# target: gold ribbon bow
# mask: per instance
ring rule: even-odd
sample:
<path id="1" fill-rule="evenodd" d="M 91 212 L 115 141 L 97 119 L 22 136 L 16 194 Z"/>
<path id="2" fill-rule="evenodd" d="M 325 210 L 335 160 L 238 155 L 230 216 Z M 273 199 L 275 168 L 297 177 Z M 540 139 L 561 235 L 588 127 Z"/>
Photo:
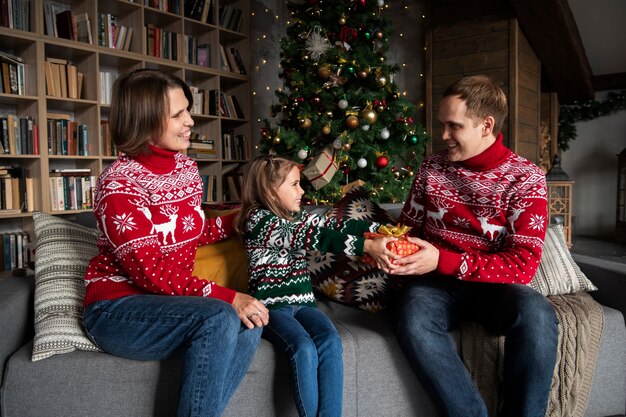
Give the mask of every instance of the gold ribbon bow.
<path id="1" fill-rule="evenodd" d="M 398 223 L 396 226 L 390 225 L 383 225 L 378 229 L 378 233 L 385 235 L 385 236 L 400 237 L 404 236 L 411 228 L 410 226 L 402 225 Z"/>

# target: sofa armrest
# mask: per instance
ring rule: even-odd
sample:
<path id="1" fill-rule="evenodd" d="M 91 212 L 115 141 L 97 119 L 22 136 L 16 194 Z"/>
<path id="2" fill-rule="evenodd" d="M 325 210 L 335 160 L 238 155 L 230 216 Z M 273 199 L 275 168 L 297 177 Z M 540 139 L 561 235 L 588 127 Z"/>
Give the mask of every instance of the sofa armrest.
<path id="1" fill-rule="evenodd" d="M 5 365 L 9 357 L 29 340 L 33 337 L 34 332 L 33 327 L 33 313 L 34 309 L 33 305 L 34 287 L 34 277 L 33 274 L 21 277 L 8 277 L 0 280 L 0 336 L 0 379 L 0 384 L 3 379 Z"/>
<path id="2" fill-rule="evenodd" d="M 626 265 L 604 265 L 596 261 L 592 258 L 575 254 L 571 254 L 581 270 L 587 277 L 591 281 L 598 287 L 598 291 L 589 292 L 593 298 L 601 304 L 620 311 L 626 319 L 626 297 L 623 296 L 626 294 Z"/>

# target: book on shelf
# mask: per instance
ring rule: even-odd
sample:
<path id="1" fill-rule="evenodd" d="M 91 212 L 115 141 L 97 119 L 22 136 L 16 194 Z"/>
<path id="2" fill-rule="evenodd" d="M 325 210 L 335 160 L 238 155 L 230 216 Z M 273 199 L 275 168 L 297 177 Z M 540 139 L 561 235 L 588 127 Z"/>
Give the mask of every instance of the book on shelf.
<path id="1" fill-rule="evenodd" d="M 64 59 L 52 58 L 47 58 L 45 62 L 46 94 L 53 97 L 60 98 L 80 99 L 82 94 L 83 75 L 74 64 Z"/>
<path id="2" fill-rule="evenodd" d="M 212 23 L 212 10 L 213 6 L 212 4 L 212 0 L 190 0 L 185 2 L 185 17 L 197 20 L 203 23 Z"/>
<path id="3" fill-rule="evenodd" d="M 0 269 L 6 271 L 10 271 L 17 268 L 25 268 L 30 266 L 29 241 L 29 235 L 23 231 L 16 231 L 12 232 L 7 232 L 0 235 Z"/>
<path id="4" fill-rule="evenodd" d="M 28 31 L 30 30 L 30 5 L 28 0 L 2 0 L 0 10 L 0 25 L 12 29 L 16 29 Z"/>
<path id="5" fill-rule="evenodd" d="M 25 95 L 25 67 L 24 60 L 20 57 L 16 56 L 4 51 L 0 51 L 0 74 L 2 81 L 0 84 L 0 92 L 10 94 Z"/>
<path id="6" fill-rule="evenodd" d="M 35 138 L 38 137 L 36 132 L 37 126 L 34 119 L 29 116 L 17 116 L 13 114 L 8 114 L 0 117 L 0 152 L 5 154 L 18 155 L 38 155 L 38 147 L 35 143 Z"/>
<path id="7" fill-rule="evenodd" d="M 56 36 L 63 39 L 74 40 L 74 35 L 71 10 L 68 9 L 61 12 L 56 13 L 55 17 L 56 25 Z"/>
<path id="8" fill-rule="evenodd" d="M 91 25 L 90 19 L 88 13 L 84 12 L 73 16 L 72 17 L 75 29 L 74 34 L 75 38 L 74 40 L 85 43 L 93 44 L 92 30 Z"/>
<path id="9" fill-rule="evenodd" d="M 96 182 L 96 177 L 90 174 L 90 169 L 66 169 L 59 172 L 52 170 L 49 175 L 51 199 L 51 208 L 55 211 L 92 209 L 93 193 Z"/>
<path id="10" fill-rule="evenodd" d="M 223 199 L 226 201 L 236 201 L 240 200 L 241 190 L 242 174 L 238 172 L 232 172 L 223 176 L 223 190 L 224 194 Z"/>
<path id="11" fill-rule="evenodd" d="M 55 1 L 48 0 L 44 2 L 44 19 L 45 31 L 46 35 L 55 37 L 59 37 L 57 25 L 57 16 L 62 13 L 70 10 L 70 4 L 67 4 Z"/>
<path id="12" fill-rule="evenodd" d="M 223 28 L 234 31 L 239 32 L 241 28 L 243 13 L 241 9 L 231 6 L 222 6 L 219 10 L 219 25 Z"/>
<path id="13" fill-rule="evenodd" d="M 247 74 L 244 63 L 238 48 L 233 47 L 229 47 L 228 50 L 232 56 L 234 62 L 237 69 L 239 73 L 244 75 Z"/>
<path id="14" fill-rule="evenodd" d="M 192 148 L 188 148 L 187 151 L 187 155 L 192 158 L 197 159 L 217 159 L 218 155 L 217 156 L 217 151 L 214 149 Z"/>

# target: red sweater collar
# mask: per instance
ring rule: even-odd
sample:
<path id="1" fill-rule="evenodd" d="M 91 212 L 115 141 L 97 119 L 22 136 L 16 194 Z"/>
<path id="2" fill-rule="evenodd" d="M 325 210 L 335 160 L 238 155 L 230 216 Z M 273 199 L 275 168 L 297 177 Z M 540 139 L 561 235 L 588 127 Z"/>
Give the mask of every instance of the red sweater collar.
<path id="1" fill-rule="evenodd" d="M 511 153 L 511 150 L 504 146 L 502 133 L 498 133 L 496 140 L 491 146 L 481 153 L 464 161 L 458 162 L 458 164 L 468 169 L 475 171 L 486 171 L 494 168 L 500 165 L 508 158 Z"/>
<path id="2" fill-rule="evenodd" d="M 176 164 L 175 155 L 179 152 L 166 149 L 159 148 L 148 144 L 148 151 L 138 154 L 134 159 L 138 162 L 143 165 L 151 171 L 158 174 L 162 174 L 170 172 L 175 168 Z"/>

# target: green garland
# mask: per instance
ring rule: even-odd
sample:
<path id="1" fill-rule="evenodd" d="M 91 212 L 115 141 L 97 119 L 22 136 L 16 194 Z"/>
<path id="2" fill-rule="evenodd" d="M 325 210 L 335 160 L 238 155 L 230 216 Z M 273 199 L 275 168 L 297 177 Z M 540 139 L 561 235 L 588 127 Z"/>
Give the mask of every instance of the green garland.
<path id="1" fill-rule="evenodd" d="M 564 105 L 560 106 L 559 130 L 558 135 L 558 148 L 563 151 L 569 149 L 569 141 L 577 138 L 576 123 L 580 121 L 588 121 L 599 117 L 604 116 L 626 109 L 626 89 L 618 93 L 614 92 L 609 93 L 607 99 L 603 101 L 589 100 L 582 103 L 575 102 L 573 105 Z"/>

